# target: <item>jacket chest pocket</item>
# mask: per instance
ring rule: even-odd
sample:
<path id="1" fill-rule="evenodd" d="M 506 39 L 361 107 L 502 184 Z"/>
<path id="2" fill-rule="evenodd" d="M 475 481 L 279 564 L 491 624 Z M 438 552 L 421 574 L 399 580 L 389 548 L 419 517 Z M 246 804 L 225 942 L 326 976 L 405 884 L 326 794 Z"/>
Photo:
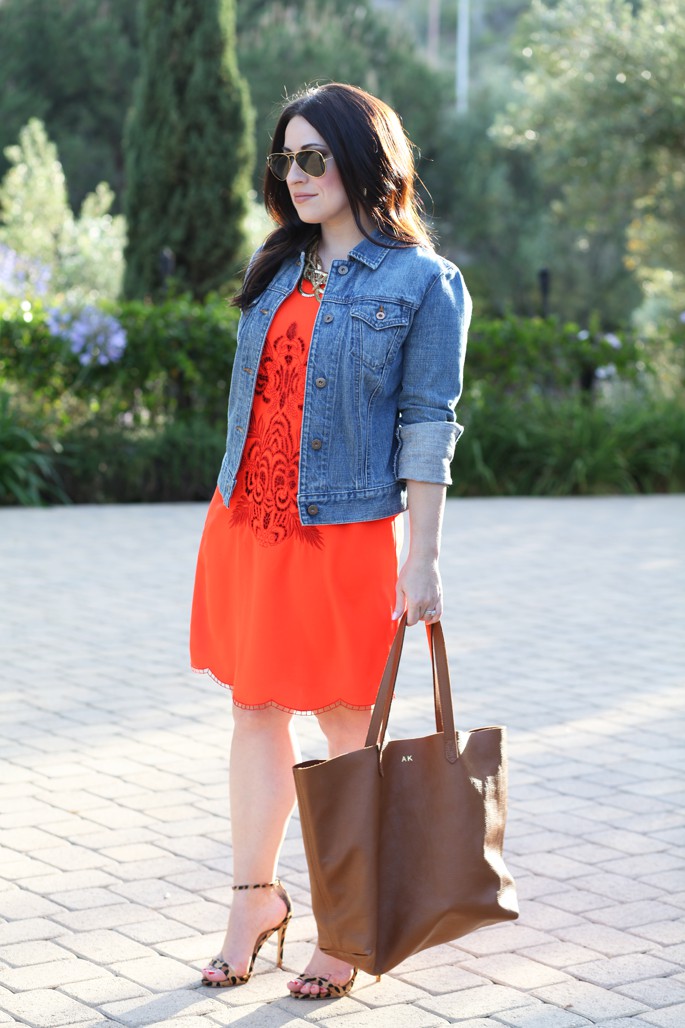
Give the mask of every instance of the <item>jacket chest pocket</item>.
<path id="1" fill-rule="evenodd" d="M 410 309 L 400 303 L 370 300 L 355 302 L 351 308 L 352 330 L 352 351 L 368 366 L 375 369 L 380 369 L 392 358 L 410 323 Z"/>

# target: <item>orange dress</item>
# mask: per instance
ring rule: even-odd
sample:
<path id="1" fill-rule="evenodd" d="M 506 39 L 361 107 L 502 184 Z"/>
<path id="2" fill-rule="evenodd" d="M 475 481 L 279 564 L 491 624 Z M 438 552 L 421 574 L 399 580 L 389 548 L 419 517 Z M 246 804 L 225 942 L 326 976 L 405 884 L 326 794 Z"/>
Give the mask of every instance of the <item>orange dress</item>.
<path id="1" fill-rule="evenodd" d="M 295 289 L 276 312 L 264 346 L 243 455 L 229 509 L 217 489 L 211 501 L 199 549 L 191 621 L 190 647 L 192 668 L 232 690 L 234 704 L 247 708 L 277 707 L 290 712 L 317 713 L 340 706 L 367 710 L 373 703 L 396 627 L 392 620 L 402 528 L 401 515 L 374 521 L 340 525 L 302 526 L 298 515 L 297 500 L 300 440 L 308 350 L 319 303 Z"/>

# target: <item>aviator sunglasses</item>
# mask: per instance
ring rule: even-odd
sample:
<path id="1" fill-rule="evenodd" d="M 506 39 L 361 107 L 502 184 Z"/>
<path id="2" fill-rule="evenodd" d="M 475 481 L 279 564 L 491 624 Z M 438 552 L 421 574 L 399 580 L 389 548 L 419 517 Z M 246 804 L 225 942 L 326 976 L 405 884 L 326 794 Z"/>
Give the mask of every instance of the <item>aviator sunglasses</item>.
<path id="1" fill-rule="evenodd" d="M 294 160 L 300 169 L 309 176 L 317 178 L 323 176 L 326 170 L 326 163 L 334 158 L 330 156 L 325 156 L 316 149 L 304 149 L 293 153 L 272 153 L 267 158 L 267 165 L 274 177 L 281 181 L 285 181 L 291 169 Z"/>

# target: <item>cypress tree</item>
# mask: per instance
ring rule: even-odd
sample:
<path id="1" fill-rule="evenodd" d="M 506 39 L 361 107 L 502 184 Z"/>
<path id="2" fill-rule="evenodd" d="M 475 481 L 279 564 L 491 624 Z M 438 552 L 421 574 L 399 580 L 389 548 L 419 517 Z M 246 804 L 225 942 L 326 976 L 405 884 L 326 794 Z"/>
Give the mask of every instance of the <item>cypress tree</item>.
<path id="1" fill-rule="evenodd" d="M 234 273 L 243 238 L 243 224 L 254 156 L 253 119 L 247 88 L 238 71 L 235 47 L 235 0 L 143 0 L 141 73 L 125 137 L 127 184 L 125 205 L 128 227 L 124 291 L 127 298 L 160 297 L 163 291 L 163 252 L 172 250 L 175 263 L 174 278 L 198 300 L 223 284 Z"/>

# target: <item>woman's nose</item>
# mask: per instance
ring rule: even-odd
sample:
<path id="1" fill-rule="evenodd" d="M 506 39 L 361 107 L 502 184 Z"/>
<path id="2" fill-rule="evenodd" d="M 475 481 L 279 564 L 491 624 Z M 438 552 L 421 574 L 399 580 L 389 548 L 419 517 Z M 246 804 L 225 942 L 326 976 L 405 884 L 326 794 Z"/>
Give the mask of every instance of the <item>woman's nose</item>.
<path id="1" fill-rule="evenodd" d="M 295 160 L 293 160 L 287 176 L 287 181 L 295 183 L 300 183 L 306 181 L 308 178 L 307 174 L 301 169 Z"/>

